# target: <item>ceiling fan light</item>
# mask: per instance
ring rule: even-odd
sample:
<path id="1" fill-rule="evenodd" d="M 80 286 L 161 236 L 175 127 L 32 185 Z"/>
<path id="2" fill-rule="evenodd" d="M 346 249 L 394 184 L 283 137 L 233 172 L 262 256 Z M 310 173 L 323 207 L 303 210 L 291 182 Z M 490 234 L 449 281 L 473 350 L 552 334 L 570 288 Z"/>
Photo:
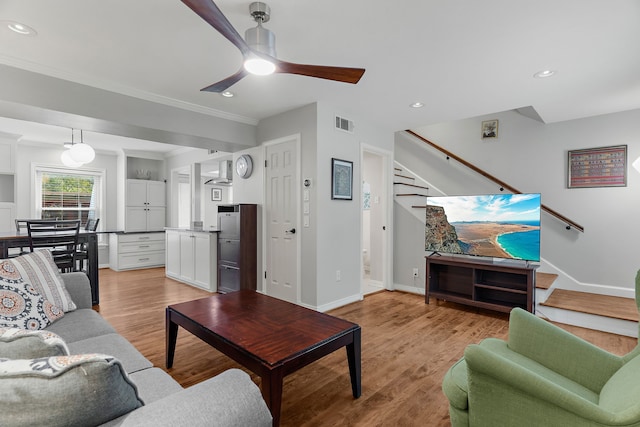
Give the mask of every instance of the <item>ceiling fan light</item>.
<path id="1" fill-rule="evenodd" d="M 70 156 L 75 162 L 84 163 L 89 163 L 94 160 L 95 156 L 95 152 L 93 148 L 87 144 L 83 143 L 78 144 L 74 144 L 69 150 Z"/>
<path id="2" fill-rule="evenodd" d="M 61 161 L 65 166 L 70 167 L 79 167 L 83 165 L 83 163 L 77 162 L 71 158 L 71 156 L 70 149 L 65 149 L 62 153 L 60 157 Z"/>
<path id="3" fill-rule="evenodd" d="M 269 75 L 273 73 L 276 69 L 275 64 L 265 59 L 254 57 L 256 58 L 250 58 L 245 61 L 244 66 L 245 70 L 252 74 L 257 75 Z"/>

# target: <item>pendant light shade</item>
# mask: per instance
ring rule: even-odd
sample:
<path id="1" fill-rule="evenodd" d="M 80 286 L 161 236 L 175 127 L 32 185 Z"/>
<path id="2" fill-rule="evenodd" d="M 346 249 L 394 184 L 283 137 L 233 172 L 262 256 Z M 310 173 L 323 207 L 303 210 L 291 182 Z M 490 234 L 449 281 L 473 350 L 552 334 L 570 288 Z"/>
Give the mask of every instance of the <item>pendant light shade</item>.
<path id="1" fill-rule="evenodd" d="M 95 156 L 95 152 L 93 148 L 87 144 L 84 143 L 83 138 L 83 133 L 81 129 L 81 141 L 77 144 L 73 144 L 69 151 L 70 156 L 75 162 L 84 164 L 89 163 L 94 160 Z"/>
<path id="2" fill-rule="evenodd" d="M 60 158 L 63 164 L 68 167 L 79 167 L 83 165 L 83 163 L 81 163 L 74 161 L 71 157 L 70 153 L 70 149 L 65 149 L 62 154 Z"/>
<path id="3" fill-rule="evenodd" d="M 71 158 L 75 161 L 81 163 L 89 163 L 94 160 L 95 156 L 95 152 L 92 147 L 83 143 L 79 143 L 81 144 L 76 144 L 72 146 L 69 150 Z"/>

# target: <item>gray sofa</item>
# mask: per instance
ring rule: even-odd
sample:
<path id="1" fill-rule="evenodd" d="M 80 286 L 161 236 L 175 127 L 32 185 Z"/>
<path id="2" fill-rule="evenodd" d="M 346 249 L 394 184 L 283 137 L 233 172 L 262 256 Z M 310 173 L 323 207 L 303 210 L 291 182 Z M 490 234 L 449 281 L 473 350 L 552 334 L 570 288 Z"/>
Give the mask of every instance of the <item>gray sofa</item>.
<path id="1" fill-rule="evenodd" d="M 119 359 L 132 382 L 136 385 L 140 397 L 145 405 L 102 425 L 109 426 L 157 426 L 161 425 L 180 426 L 272 426 L 272 418 L 257 386 L 244 371 L 234 369 L 228 370 L 215 377 L 188 388 L 184 389 L 163 370 L 154 366 L 95 311 L 91 307 L 91 294 L 87 276 L 83 273 L 68 273 L 62 275 L 66 287 L 77 308 L 46 328 L 62 337 L 67 344 L 71 354 L 100 353 L 111 355 Z"/>

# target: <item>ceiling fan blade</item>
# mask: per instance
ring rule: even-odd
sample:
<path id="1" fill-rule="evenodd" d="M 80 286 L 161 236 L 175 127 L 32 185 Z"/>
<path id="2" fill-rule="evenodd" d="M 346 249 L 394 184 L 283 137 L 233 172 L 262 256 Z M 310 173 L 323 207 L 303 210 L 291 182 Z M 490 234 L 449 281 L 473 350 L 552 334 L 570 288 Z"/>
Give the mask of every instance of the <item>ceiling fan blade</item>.
<path id="1" fill-rule="evenodd" d="M 286 61 L 276 60 L 276 72 L 283 73 L 295 74 L 325 79 L 348 83 L 355 84 L 360 80 L 366 69 L 358 68 L 353 68 L 311 65 L 291 63 Z"/>
<path id="2" fill-rule="evenodd" d="M 239 71 L 232 75 L 220 81 L 200 90 L 205 91 L 219 93 L 223 92 L 246 76 L 248 73 L 243 67 Z"/>
<path id="3" fill-rule="evenodd" d="M 190 8 L 197 14 L 213 27 L 238 48 L 241 52 L 243 56 L 247 56 L 251 52 L 249 47 L 245 41 L 235 29 L 213 1 L 211 0 L 182 0 L 182 2 Z"/>

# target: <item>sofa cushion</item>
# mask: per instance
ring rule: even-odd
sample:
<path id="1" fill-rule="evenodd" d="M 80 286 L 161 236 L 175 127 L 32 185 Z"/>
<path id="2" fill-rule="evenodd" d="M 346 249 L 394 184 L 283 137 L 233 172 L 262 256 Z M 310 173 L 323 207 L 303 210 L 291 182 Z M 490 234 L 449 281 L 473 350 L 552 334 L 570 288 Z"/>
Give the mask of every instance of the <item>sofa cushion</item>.
<path id="1" fill-rule="evenodd" d="M 135 386 L 128 378 L 119 362 L 110 356 L 92 354 L 33 359 L 0 359 L 0 412 L 3 418 L 3 423 L 13 426 L 32 426 L 36 425 L 57 426 L 87 425 L 89 419 L 93 425 L 98 425 L 142 406 Z"/>
<path id="2" fill-rule="evenodd" d="M 0 358 L 17 359 L 26 359 L 67 355 L 69 354 L 69 349 L 64 341 L 58 335 L 48 331 L 39 330 L 35 331 L 16 328 L 0 328 Z"/>
<path id="3" fill-rule="evenodd" d="M 43 329 L 65 314 L 62 310 L 48 301 L 36 290 L 34 286 L 20 278 L 8 278 L 5 274 L 0 274 L 0 327 L 14 327 L 33 330 L 39 329 Z M 6 270 L 0 268 L 6 274 Z"/>
<path id="4" fill-rule="evenodd" d="M 57 334 L 68 344 L 81 340 L 97 336 L 116 332 L 110 324 L 100 316 L 100 314 L 91 309 L 79 309 L 67 314 L 61 319 L 50 325 L 46 329 Z"/>
<path id="5" fill-rule="evenodd" d="M 640 396 L 640 356 L 637 356 L 628 362 L 613 375 L 603 387 L 600 394 L 599 406 L 603 409 L 615 413 L 621 412 L 627 409 L 638 406 L 638 396 Z"/>
<path id="6" fill-rule="evenodd" d="M 152 363 L 148 360 L 130 343 L 125 338 L 115 333 L 88 338 L 83 340 L 73 342 L 69 344 L 70 354 L 97 353 L 108 354 L 118 359 L 127 373 L 130 374 L 134 372 L 152 367 Z"/>
<path id="7" fill-rule="evenodd" d="M 17 272 L 25 281 L 31 283 L 48 301 L 61 308 L 65 312 L 71 311 L 77 309 L 75 304 L 66 290 L 58 269 L 49 250 L 39 250 L 34 252 L 14 258 L 3 260 L 0 270 Z"/>

